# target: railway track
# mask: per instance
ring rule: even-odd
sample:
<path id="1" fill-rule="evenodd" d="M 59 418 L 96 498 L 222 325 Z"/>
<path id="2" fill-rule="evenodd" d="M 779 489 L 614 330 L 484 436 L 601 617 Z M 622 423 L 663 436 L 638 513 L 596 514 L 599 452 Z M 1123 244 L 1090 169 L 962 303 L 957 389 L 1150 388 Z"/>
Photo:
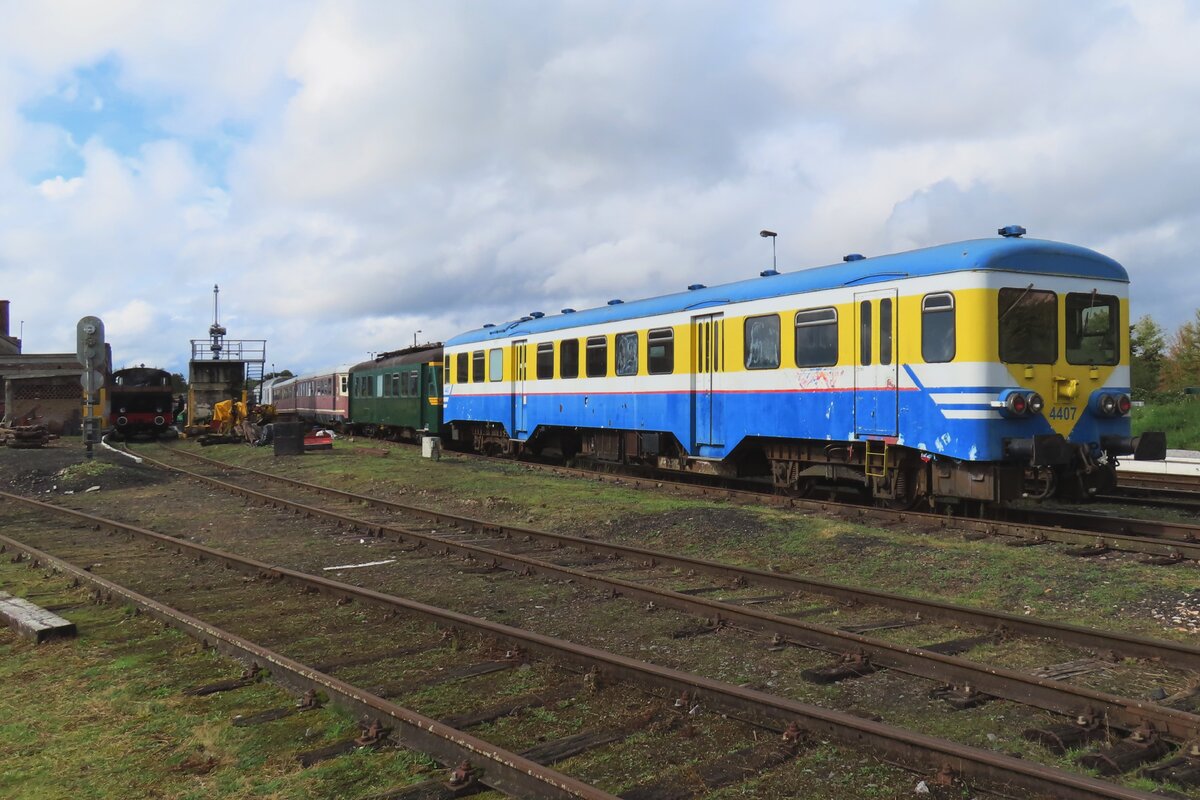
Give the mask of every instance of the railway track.
<path id="1" fill-rule="evenodd" d="M 317 708 L 320 696 L 350 714 L 371 721 L 357 741 L 333 748 L 326 755 L 350 751 L 348 745 L 375 747 L 387 742 L 421 752 L 453 767 L 446 772 L 450 784 L 474 782 L 515 797 L 572 800 L 617 800 L 614 796 L 521 755 L 510 751 L 434 719 L 402 707 L 359 686 L 342 681 L 318 667 L 301 662 L 98 575 L 89 570 L 0 533 L 0 551 L 28 561 L 31 567 L 50 569 L 72 577 L 79 584 L 89 587 L 96 598 L 128 605 L 245 664 L 254 677 L 265 670 L 275 682 L 296 694 L 301 700 L 295 707 L 265 710 L 257 715 L 264 723 Z M 236 689 L 252 681 L 248 677 L 197 688 L 196 693 Z M 95 517 L 96 525 L 108 523 Z"/>
<path id="2" fill-rule="evenodd" d="M 226 587 L 276 590 L 285 583 L 335 599 L 338 607 L 347 602 L 368 605 L 418 617 L 443 628 L 474 632 L 509 647 L 509 653 L 522 652 L 571 669 L 645 687 L 670 697 L 680 697 L 685 708 L 697 702 L 782 733 L 791 746 L 802 746 L 808 736 L 828 737 L 931 774 L 956 775 L 972 784 L 1057 797 L 1145 798 L 1151 796 L 1138 790 L 986 750 L 970 747 L 857 716 L 806 704 L 760 690 L 734 685 L 521 629 L 295 570 L 77 511 L 3 493 L 4 499 L 44 514 L 67 515 L 82 524 L 63 533 L 41 535 L 58 549 L 75 549 L 85 562 L 95 557 L 100 529 L 138 538 L 152 545 L 145 559 L 135 559 L 122 548 L 121 569 L 142 583 L 158 587 L 187 580 L 209 582 L 201 596 L 205 605 L 222 609 L 239 608 L 254 615 L 264 598 L 231 602 Z M 258 580 L 218 580 L 225 572 L 217 567 L 235 570 Z M 28 552 L 30 546 L 6 538 L 6 546 Z M 395 631 L 385 631 L 382 642 L 396 643 Z M 195 574 L 198 568 L 191 562 L 200 561 L 206 571 L 202 577 Z M 32 555 L 45 560 L 45 552 Z M 160 565 L 153 572 L 150 562 Z"/>
<path id="3" fill-rule="evenodd" d="M 838 654 L 843 662 L 814 672 L 814 679 L 836 679 L 887 668 L 949 684 L 948 698 L 967 705 L 989 696 L 1002 697 L 1066 715 L 1080 722 L 1059 727 L 1054 736 L 1073 736 L 1102 717 L 1106 726 L 1152 729 L 1179 742 L 1195 737 L 1194 697 L 1183 699 L 1184 709 L 1153 709 L 1143 702 L 954 657 L 974 645 L 994 641 L 999 630 L 1058 641 L 1119 656 L 1151 659 L 1194 672 L 1200 665 L 1200 650 L 1183 645 L 1044 621 L 1038 619 L 887 594 L 647 550 L 523 528 L 509 527 L 296 481 L 184 453 L 214 466 L 238 470 L 241 479 L 237 485 L 193 473 L 187 474 L 256 501 L 281 506 L 379 536 L 388 536 L 412 545 L 438 548 L 495 568 L 551 576 L 700 616 L 711 626 L 727 624 L 772 634 L 774 644 L 794 644 Z M 909 618 L 840 629 L 798 621 L 781 614 L 695 596 L 712 588 L 680 592 L 649 587 L 644 579 L 637 582 L 596 576 L 561 563 L 567 548 L 577 550 L 582 559 L 598 558 L 603 567 L 616 557 L 628 563 L 660 566 L 718 577 L 732 585 L 747 585 L 828 597 L 839 601 L 871 605 L 909 614 Z M 438 527 L 429 532 L 419 532 L 411 522 L 402 527 L 335 511 L 247 488 L 244 482 L 247 475 L 328 497 L 424 519 Z M 913 627 L 930 619 L 979 627 L 983 634 L 928 649 L 891 643 L 862 634 L 873 629 Z M 511 552 L 514 543 L 534 543 L 551 551 L 543 559 Z"/>

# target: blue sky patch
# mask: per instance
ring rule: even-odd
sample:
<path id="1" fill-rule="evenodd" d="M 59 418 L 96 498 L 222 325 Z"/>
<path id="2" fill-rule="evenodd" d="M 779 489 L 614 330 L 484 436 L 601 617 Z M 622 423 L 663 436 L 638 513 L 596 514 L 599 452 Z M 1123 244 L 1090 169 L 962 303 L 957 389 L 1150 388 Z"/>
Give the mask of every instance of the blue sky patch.
<path id="1" fill-rule="evenodd" d="M 248 135 L 247 127 L 233 122 L 225 122 L 209 137 L 193 140 L 184 139 L 166 129 L 162 123 L 177 107 L 179 100 L 170 96 L 132 93 L 121 85 L 121 64 L 118 57 L 110 55 L 91 65 L 76 69 L 50 93 L 21 107 L 21 113 L 31 122 L 54 126 L 66 133 L 51 162 L 32 165 L 29 176 L 34 183 L 60 175 L 68 179 L 80 175 L 85 167 L 79 149 L 90 139 L 99 138 L 104 145 L 123 157 L 137 157 L 142 147 L 149 142 L 167 139 L 182 141 L 192 152 L 193 156 L 209 173 L 208 178 L 213 184 L 224 187 L 224 168 L 234 144 Z"/>

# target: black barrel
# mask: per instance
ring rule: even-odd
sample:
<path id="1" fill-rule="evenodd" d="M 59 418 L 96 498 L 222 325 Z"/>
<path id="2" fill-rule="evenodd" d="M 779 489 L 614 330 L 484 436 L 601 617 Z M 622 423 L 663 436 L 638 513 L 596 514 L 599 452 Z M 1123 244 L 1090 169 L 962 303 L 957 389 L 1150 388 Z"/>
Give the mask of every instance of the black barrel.
<path id="1" fill-rule="evenodd" d="M 302 455 L 304 451 L 304 424 L 299 422 L 275 422 L 273 430 L 274 456 L 289 455 Z"/>

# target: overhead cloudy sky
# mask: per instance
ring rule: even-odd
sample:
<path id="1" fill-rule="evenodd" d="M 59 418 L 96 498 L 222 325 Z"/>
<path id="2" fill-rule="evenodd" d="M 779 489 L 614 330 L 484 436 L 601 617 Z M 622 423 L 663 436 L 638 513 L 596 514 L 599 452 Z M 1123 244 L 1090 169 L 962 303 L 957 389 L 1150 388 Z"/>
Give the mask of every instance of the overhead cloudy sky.
<path id="1" fill-rule="evenodd" d="M 1149 0 L 860 2 L 522 2 L 157 2 L 0 2 L 0 299 L 11 299 L 14 336 L 23 319 L 26 352 L 72 351 L 78 317 L 101 315 L 118 365 L 143 362 L 185 371 L 189 339 L 203 338 L 212 319 L 212 285 L 220 283 L 222 320 L 233 338 L 268 339 L 268 362 L 298 371 L 365 359 L 368 353 L 437 338 L 533 311 L 579 308 L 757 275 L 772 259 L 762 228 L 776 230 L 781 271 L 994 233 L 1001 224 L 1021 223 L 1035 236 L 1079 243 L 1118 258 L 1132 273 L 1133 314 L 1150 313 L 1172 331 L 1200 306 L 1195 267 L 1200 238 L 1200 3 Z"/>

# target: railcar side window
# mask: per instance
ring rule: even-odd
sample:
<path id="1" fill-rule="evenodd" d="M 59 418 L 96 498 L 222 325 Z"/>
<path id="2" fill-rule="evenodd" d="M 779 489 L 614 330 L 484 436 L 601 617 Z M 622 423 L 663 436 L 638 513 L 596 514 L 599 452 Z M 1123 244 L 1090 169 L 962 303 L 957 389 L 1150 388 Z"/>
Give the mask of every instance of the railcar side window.
<path id="1" fill-rule="evenodd" d="M 795 318 L 795 335 L 796 367 L 834 366 L 838 361 L 838 320 L 836 308 L 824 308 L 797 312 Z"/>
<path id="2" fill-rule="evenodd" d="M 776 314 L 746 318 L 744 326 L 745 344 L 744 361 L 746 369 L 774 369 L 780 365 L 780 317 Z"/>
<path id="3" fill-rule="evenodd" d="M 954 297 L 951 293 L 927 294 L 922 301 L 922 358 L 927 363 L 940 363 L 953 361 L 956 353 L 956 315 Z"/>
<path id="4" fill-rule="evenodd" d="M 1114 365 L 1118 363 L 1120 348 L 1119 301 L 1115 296 L 1092 293 L 1071 293 L 1066 296 L 1065 306 L 1066 320 L 1066 358 L 1069 363 L 1084 365 Z"/>
<path id="5" fill-rule="evenodd" d="M 419 379 L 418 372 L 414 371 L 407 374 L 408 396 L 414 398 L 419 397 Z"/>
<path id="6" fill-rule="evenodd" d="M 494 348 L 489 351 L 489 380 L 492 382 L 498 382 L 502 380 L 503 376 L 503 349 L 499 348 Z"/>
<path id="7" fill-rule="evenodd" d="M 892 298 L 885 298 L 880 300 L 880 316 L 879 320 L 880 334 L 880 364 L 889 365 L 892 361 Z"/>
<path id="8" fill-rule="evenodd" d="M 485 381 L 485 359 L 483 350 L 472 352 L 472 382 L 478 383 Z"/>
<path id="9" fill-rule="evenodd" d="M 460 353 L 456 355 L 457 360 L 456 369 L 456 375 L 455 382 L 460 384 L 469 382 L 468 365 L 468 353 Z"/>
<path id="10" fill-rule="evenodd" d="M 578 377 L 579 371 L 579 339 L 568 339 L 560 342 L 560 377 L 567 379 L 573 379 Z"/>
<path id="11" fill-rule="evenodd" d="M 344 396 L 348 390 L 348 376 L 344 375 L 340 377 L 340 386 L 339 393 Z"/>
<path id="12" fill-rule="evenodd" d="M 586 348 L 586 377 L 607 377 L 607 337 L 602 336 L 588 338 Z"/>
<path id="13" fill-rule="evenodd" d="M 638 371 L 638 333 L 617 334 L 615 344 L 616 375 L 621 376 L 627 376 L 636 375 Z"/>
<path id="14" fill-rule="evenodd" d="M 872 362 L 872 305 L 868 299 L 860 302 L 860 365 L 869 366 Z"/>
<path id="15" fill-rule="evenodd" d="M 1053 364 L 1057 359 L 1057 296 L 1053 291 L 1033 290 L 1031 284 L 1024 288 L 1002 288 L 999 292 L 999 357 L 1002 362 L 1034 364 L 1038 363 Z"/>
<path id="16" fill-rule="evenodd" d="M 401 375 L 398 373 L 393 373 L 391 376 L 391 383 L 390 390 L 386 393 L 390 396 L 397 397 L 405 396 L 401 379 Z"/>
<path id="17" fill-rule="evenodd" d="M 668 328 L 651 330 L 648 335 L 648 373 L 653 374 L 669 374 L 673 372 L 673 329 Z"/>
<path id="18" fill-rule="evenodd" d="M 554 356 L 552 343 L 542 343 L 537 345 L 536 360 L 536 375 L 537 379 L 549 379 L 553 378 L 553 369 Z"/>

